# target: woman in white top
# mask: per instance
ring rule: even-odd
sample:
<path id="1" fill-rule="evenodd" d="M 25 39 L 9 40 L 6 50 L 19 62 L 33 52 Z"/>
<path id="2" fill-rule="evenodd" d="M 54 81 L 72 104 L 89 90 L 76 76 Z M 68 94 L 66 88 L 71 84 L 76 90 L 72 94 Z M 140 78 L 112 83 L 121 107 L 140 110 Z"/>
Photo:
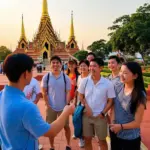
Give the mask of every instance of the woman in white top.
<path id="1" fill-rule="evenodd" d="M 88 77 L 89 73 L 89 61 L 87 60 L 83 60 L 81 61 L 80 61 L 79 65 L 79 69 L 81 74 L 78 78 L 77 83 L 77 89 L 79 87 L 81 82 L 84 78 Z M 80 148 L 84 147 L 84 141 L 81 137 L 79 140 L 79 147 L 82 147 Z M 79 101 L 79 99 L 77 98 L 78 103 Z"/>

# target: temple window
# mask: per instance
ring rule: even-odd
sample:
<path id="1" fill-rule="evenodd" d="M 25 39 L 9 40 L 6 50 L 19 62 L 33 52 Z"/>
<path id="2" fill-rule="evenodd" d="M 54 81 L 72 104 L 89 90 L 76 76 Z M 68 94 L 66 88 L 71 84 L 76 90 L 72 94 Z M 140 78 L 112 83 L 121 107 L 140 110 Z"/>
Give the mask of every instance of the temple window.
<path id="1" fill-rule="evenodd" d="M 46 41 L 45 46 L 48 51 L 49 49 L 49 45 Z"/>
<path id="2" fill-rule="evenodd" d="M 25 46 L 23 42 L 21 45 L 21 49 L 22 47 L 24 50 Z"/>
<path id="3" fill-rule="evenodd" d="M 46 51 L 43 53 L 43 59 L 48 59 L 48 55 Z"/>
<path id="4" fill-rule="evenodd" d="M 74 47 L 74 43 L 72 43 L 71 46 L 72 50 Z"/>

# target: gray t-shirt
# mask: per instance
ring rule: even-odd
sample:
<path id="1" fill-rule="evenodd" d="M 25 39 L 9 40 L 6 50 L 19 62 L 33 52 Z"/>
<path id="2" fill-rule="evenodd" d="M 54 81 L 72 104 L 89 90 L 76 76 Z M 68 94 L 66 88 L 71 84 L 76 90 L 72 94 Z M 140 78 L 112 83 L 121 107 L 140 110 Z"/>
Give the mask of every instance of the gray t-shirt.
<path id="1" fill-rule="evenodd" d="M 64 108 L 67 102 L 66 101 L 65 84 L 63 73 L 62 71 L 59 76 L 56 78 L 52 73 L 52 72 L 49 73 L 49 77 L 48 86 L 47 84 L 48 74 L 44 75 L 43 80 L 42 78 L 41 86 L 44 88 L 48 88 L 48 92 L 49 104 L 52 109 L 56 111 L 62 111 Z M 70 90 L 71 88 L 71 83 L 69 78 L 65 73 L 64 76 L 65 74 L 66 86 L 66 90 Z"/>
<path id="2" fill-rule="evenodd" d="M 119 76 L 116 76 L 114 79 L 112 75 L 112 74 L 108 76 L 108 79 L 112 82 L 114 86 L 118 86 L 120 83 L 121 85 L 120 78 Z"/>

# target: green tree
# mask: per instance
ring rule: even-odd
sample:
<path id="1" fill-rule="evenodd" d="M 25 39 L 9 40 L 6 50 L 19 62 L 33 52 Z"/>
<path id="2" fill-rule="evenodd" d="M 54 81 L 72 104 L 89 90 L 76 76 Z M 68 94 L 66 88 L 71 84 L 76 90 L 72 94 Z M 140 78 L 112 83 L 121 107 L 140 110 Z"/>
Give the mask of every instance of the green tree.
<path id="1" fill-rule="evenodd" d="M 75 57 L 80 61 L 86 59 L 86 57 L 88 53 L 87 51 L 83 50 L 77 52 L 74 54 L 74 58 Z"/>
<path id="2" fill-rule="evenodd" d="M 6 57 L 7 55 L 13 53 L 5 46 L 0 46 L 0 60 L 3 61 Z"/>
<path id="3" fill-rule="evenodd" d="M 103 39 L 99 39 L 101 40 L 95 41 L 90 45 L 87 47 L 87 49 L 92 51 L 92 52 L 96 54 L 96 56 L 98 56 L 102 58 L 106 57 L 104 56 L 108 54 L 110 54 L 108 53 L 112 51 L 112 47 L 110 42 L 105 42 L 107 41 Z"/>
<path id="4" fill-rule="evenodd" d="M 144 5 L 139 7 L 136 11 L 137 12 L 130 15 L 125 15 L 118 18 L 113 22 L 113 26 L 112 26 L 107 29 L 111 30 L 110 37 L 110 42 L 112 45 L 113 49 L 118 49 L 122 51 L 123 52 L 131 54 L 135 54 L 136 52 L 140 52 L 143 58 L 150 52 L 149 49 L 150 51 L 150 4 L 144 4 Z"/>

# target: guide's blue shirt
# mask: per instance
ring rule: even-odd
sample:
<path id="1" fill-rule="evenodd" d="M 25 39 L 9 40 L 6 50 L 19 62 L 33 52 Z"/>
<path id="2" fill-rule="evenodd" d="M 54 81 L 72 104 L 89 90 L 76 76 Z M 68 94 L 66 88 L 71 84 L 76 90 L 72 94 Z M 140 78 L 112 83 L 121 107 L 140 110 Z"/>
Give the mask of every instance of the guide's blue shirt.
<path id="1" fill-rule="evenodd" d="M 3 150 L 38 150 L 38 142 L 37 138 L 43 135 L 50 129 L 50 125 L 44 121 L 36 105 L 31 102 L 31 101 L 27 100 L 23 92 L 20 90 L 16 88 L 9 86 L 5 86 L 4 90 L 0 93 L 0 137 L 2 145 L 1 145 Z"/>

